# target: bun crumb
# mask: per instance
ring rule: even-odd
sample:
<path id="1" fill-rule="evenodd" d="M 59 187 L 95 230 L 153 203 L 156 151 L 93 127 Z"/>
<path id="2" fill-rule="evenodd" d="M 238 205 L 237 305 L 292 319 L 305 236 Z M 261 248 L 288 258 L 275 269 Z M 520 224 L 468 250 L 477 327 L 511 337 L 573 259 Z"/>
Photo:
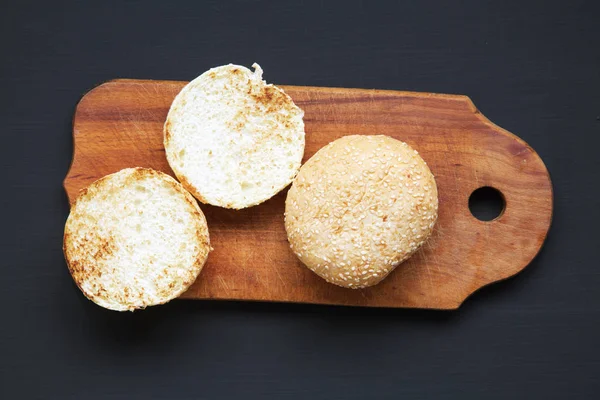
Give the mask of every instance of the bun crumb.
<path id="1" fill-rule="evenodd" d="M 196 201 L 176 180 L 161 172 L 143 168 L 129 168 L 103 177 L 81 191 L 73 205 L 65 226 L 63 249 L 70 272 L 75 282 L 87 298 L 105 308 L 118 311 L 133 310 L 168 302 L 182 293 L 193 283 L 203 267 L 210 251 L 209 235 L 206 220 Z"/>
<path id="2" fill-rule="evenodd" d="M 211 69 L 186 85 L 172 103 L 164 128 L 164 144 L 169 164 L 182 184 L 201 202 L 227 208 L 241 209 L 262 203 L 289 185 L 299 170 L 304 152 L 305 138 L 303 112 L 283 90 L 262 80 L 262 69 L 255 63 L 253 72 L 242 66 L 231 64 Z"/>

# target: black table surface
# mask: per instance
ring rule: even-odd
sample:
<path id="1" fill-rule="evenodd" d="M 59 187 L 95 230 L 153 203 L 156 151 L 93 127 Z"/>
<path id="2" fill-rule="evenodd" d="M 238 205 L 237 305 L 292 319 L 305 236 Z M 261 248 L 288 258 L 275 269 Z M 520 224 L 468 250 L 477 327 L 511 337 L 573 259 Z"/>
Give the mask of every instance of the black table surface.
<path id="1" fill-rule="evenodd" d="M 472 1 L 449 2 L 305 1 L 286 2 L 238 1 L 1 2 L 0 11 L 0 88 L 1 182 L 0 398 L 113 399 L 206 399 L 247 398 L 307 399 L 420 398 L 468 398 L 587 399 L 600 397 L 600 273 L 598 255 L 600 144 L 600 10 L 598 1 Z M 248 66 L 259 61 L 269 82 L 298 85 L 372 88 L 466 94 L 489 119 L 525 139 L 543 158 L 552 176 L 555 193 L 554 221 L 544 248 L 532 264 L 516 277 L 478 291 L 457 311 L 392 310 L 318 306 L 199 301 L 180 301 L 134 313 L 118 313 L 105 310 L 85 299 L 70 279 L 61 250 L 64 223 L 69 210 L 62 184 L 72 156 L 71 120 L 75 105 L 87 90 L 111 78 L 133 78 L 189 80 L 211 67 L 232 62 Z"/>

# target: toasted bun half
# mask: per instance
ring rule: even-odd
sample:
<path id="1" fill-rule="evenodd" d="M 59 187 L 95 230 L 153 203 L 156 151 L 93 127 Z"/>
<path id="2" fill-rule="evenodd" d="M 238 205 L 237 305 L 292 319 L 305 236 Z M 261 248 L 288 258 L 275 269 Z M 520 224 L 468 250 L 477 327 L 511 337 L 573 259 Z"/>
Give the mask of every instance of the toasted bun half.
<path id="1" fill-rule="evenodd" d="M 382 280 L 397 266 L 413 254 L 430 236 L 437 217 L 438 203 L 436 183 L 432 174 L 423 159 L 409 145 L 386 136 L 353 135 L 340 138 L 321 149 L 303 165 L 287 195 L 285 211 L 285 226 L 291 248 L 305 265 L 328 282 L 348 288 L 362 288 L 374 285 Z"/>
<path id="2" fill-rule="evenodd" d="M 183 293 L 195 280 L 206 261 L 210 248 L 207 224 L 203 214 L 194 198 L 176 181 L 166 174 L 151 169 L 129 168 L 101 178 L 82 190 L 73 205 L 65 227 L 63 249 L 70 272 L 74 280 L 85 296 L 97 304 L 108 309 L 121 311 L 138 309 L 167 302 Z"/>
<path id="3" fill-rule="evenodd" d="M 169 164 L 182 184 L 201 202 L 227 208 L 239 209 L 256 205 L 270 198 L 287 186 L 297 174 L 304 153 L 305 139 L 303 112 L 283 90 L 262 80 L 262 70 L 257 64 L 253 65 L 255 73 L 242 66 L 230 64 L 211 69 L 189 83 L 175 98 L 169 111 L 164 128 L 164 143 Z"/>

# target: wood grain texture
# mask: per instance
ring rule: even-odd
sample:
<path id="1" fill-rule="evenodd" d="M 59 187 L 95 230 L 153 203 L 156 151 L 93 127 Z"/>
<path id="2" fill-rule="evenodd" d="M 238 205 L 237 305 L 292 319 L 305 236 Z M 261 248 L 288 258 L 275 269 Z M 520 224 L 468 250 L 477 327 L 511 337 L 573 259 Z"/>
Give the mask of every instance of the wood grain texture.
<path id="1" fill-rule="evenodd" d="M 360 290 L 343 289 L 327 283 L 303 266 L 289 248 L 283 224 L 284 201 L 287 190 L 259 206 L 239 211 L 200 205 L 206 216 L 214 249 L 198 280 L 182 298 L 295 302 L 363 306 L 456 309 L 471 293 L 488 284 L 512 276 L 527 266 L 541 248 L 551 223 L 553 204 L 552 186 L 547 169 L 535 151 L 519 138 L 497 126 L 481 115 L 467 96 L 374 90 L 281 86 L 305 112 L 306 136 L 305 161 L 326 144 L 342 136 L 352 134 L 385 134 L 406 142 L 418 150 L 435 175 L 439 193 L 439 218 L 432 237 L 420 251 L 399 267 L 377 286 Z M 166 160 L 162 142 L 162 129 L 170 104 L 186 82 L 166 81 L 116 80 L 102 84 L 85 95 L 77 106 L 73 123 L 74 149 L 73 161 L 63 185 L 71 202 L 76 198 L 78 191 L 104 175 L 132 166 L 150 167 L 173 175 Z M 474 189 L 489 185 L 501 191 L 506 201 L 505 211 L 495 220 L 488 222 L 479 221 L 469 212 L 468 199 Z"/>

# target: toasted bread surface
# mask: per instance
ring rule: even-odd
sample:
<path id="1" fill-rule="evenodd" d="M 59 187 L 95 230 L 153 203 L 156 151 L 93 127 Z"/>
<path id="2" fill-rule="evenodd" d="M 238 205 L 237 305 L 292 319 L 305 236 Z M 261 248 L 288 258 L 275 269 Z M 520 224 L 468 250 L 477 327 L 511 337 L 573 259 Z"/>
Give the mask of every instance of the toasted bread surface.
<path id="1" fill-rule="evenodd" d="M 209 236 L 206 220 L 196 201 L 176 180 L 161 172 L 143 168 L 129 168 L 101 178 L 82 190 L 72 206 L 65 227 L 63 246 L 65 257 L 72 277 L 85 296 L 102 307 L 119 311 L 132 310 L 165 303 L 183 293 L 195 280 L 207 259 L 210 248 Z"/>
<path id="2" fill-rule="evenodd" d="M 229 64 L 209 70 L 186 85 L 173 101 L 164 126 L 164 143 L 169 164 L 182 184 L 201 202 L 227 208 L 240 209 L 259 204 L 270 198 L 287 186 L 297 174 L 304 153 L 305 139 L 303 112 L 283 90 L 262 80 L 262 69 L 254 63 L 255 73 L 242 66 Z"/>

